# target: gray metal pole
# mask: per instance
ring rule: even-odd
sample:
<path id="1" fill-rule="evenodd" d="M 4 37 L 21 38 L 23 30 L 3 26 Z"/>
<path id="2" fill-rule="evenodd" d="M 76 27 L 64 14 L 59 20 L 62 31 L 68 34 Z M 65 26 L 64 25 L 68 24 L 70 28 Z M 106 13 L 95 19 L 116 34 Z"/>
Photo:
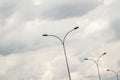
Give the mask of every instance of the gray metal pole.
<path id="1" fill-rule="evenodd" d="M 110 71 L 114 73 L 116 77 L 117 80 L 119 80 L 119 73 L 120 71 L 117 72 L 111 69 L 107 69 L 107 71 Z"/>
<path id="2" fill-rule="evenodd" d="M 65 40 L 68 34 L 73 31 L 79 28 L 80 27 L 75 27 L 75 28 L 67 32 L 64 37 L 63 40 L 59 37 L 55 35 L 42 34 L 44 35 L 42 36 L 52 36 L 58 39 L 59 39 L 62 44 L 64 52 L 65 60 L 67 68 L 67 69 L 69 80 L 71 80 L 71 77 L 70 70 L 67 57 L 65 45 Z"/>
<path id="3" fill-rule="evenodd" d="M 97 62 L 97 68 L 98 72 L 99 80 L 101 80 L 101 77 L 99 68 L 99 64 Z"/>
<path id="4" fill-rule="evenodd" d="M 99 80 L 103 80 L 101 78 L 99 66 L 99 61 L 103 55 L 104 56 L 106 53 L 107 52 L 104 53 L 100 56 L 99 56 L 97 60 L 86 58 L 84 59 L 86 60 L 90 60 L 95 63 L 97 67 L 98 77 Z"/>

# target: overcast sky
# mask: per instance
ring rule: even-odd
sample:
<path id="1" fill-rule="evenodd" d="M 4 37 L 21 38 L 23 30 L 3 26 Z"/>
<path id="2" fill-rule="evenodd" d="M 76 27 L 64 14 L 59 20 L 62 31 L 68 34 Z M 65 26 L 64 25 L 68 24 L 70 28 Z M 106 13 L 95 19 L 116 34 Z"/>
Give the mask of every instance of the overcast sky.
<path id="1" fill-rule="evenodd" d="M 120 13 L 120 0 L 0 0 L 0 80 L 68 80 L 68 77 L 65 62 L 63 50 L 62 45 L 58 40 L 52 37 L 43 37 L 42 34 L 47 33 L 47 34 L 56 35 L 63 39 L 64 35 L 70 30 L 77 26 L 80 28 L 70 33 L 65 42 L 68 59 L 72 80 L 97 80 L 98 78 L 96 66 L 95 64 L 89 61 L 84 61 L 85 57 L 89 58 L 96 59 L 105 52 L 108 53 L 102 57 L 99 63 L 102 80 L 116 80 L 116 76 L 111 72 L 106 71 L 107 68 L 112 69 L 116 71 L 120 71 Z"/>

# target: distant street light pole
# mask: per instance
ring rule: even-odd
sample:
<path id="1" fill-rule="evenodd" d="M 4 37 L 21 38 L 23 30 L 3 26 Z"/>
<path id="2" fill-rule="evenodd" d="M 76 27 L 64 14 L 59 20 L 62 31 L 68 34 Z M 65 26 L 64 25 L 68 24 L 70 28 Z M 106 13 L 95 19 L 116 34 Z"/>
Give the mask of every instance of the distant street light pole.
<path id="1" fill-rule="evenodd" d="M 73 31 L 79 28 L 78 26 L 76 27 L 75 28 L 71 30 L 66 33 L 63 39 L 62 39 L 59 37 L 55 35 L 42 34 L 44 35 L 42 36 L 51 36 L 56 38 L 59 39 L 62 44 L 64 52 L 65 59 L 66 63 L 67 69 L 69 80 L 71 80 L 71 76 L 69 66 L 67 57 L 66 52 L 65 44 L 65 40 L 68 34 Z"/>
<path id="2" fill-rule="evenodd" d="M 99 56 L 97 60 L 86 58 L 83 60 L 89 60 L 95 63 L 97 68 L 99 80 L 101 80 L 101 78 L 99 66 L 99 62 L 102 56 L 103 56 L 107 53 L 106 52 L 104 53 L 100 56 Z"/>
<path id="3" fill-rule="evenodd" d="M 119 80 L 119 75 L 120 71 L 117 71 L 117 72 L 113 70 L 109 69 L 106 70 L 109 71 L 113 72 L 116 76 L 117 80 Z"/>

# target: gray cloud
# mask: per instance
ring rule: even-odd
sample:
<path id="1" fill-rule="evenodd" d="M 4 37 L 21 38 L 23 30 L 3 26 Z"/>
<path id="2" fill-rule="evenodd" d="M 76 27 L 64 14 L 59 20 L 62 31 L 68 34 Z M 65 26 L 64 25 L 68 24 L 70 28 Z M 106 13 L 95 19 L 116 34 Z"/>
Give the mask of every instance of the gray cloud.
<path id="1" fill-rule="evenodd" d="M 115 20 L 115 21 L 111 23 L 111 26 L 114 31 L 115 35 L 115 40 L 120 40 L 120 33 L 119 35 L 120 31 L 120 20 Z"/>
<path id="2" fill-rule="evenodd" d="M 55 20 L 68 18 L 81 16 L 87 13 L 92 10 L 98 6 L 99 6 L 100 2 L 99 4 L 99 1 L 95 0 L 93 1 L 85 0 L 79 1 L 75 0 L 74 2 L 72 1 L 68 1 L 65 3 L 63 2 L 62 4 L 54 5 L 52 6 L 47 9 L 46 9 L 42 12 L 41 17 L 51 19 L 55 19 Z"/>
<path id="3" fill-rule="evenodd" d="M 14 0 L 11 2 L 8 0 L 2 0 L 1 2 L 2 4 L 0 6 L 0 18 L 3 18 L 1 19 L 9 17 L 11 15 L 16 11 L 17 2 L 18 1 Z"/>
<path id="4" fill-rule="evenodd" d="M 119 10 L 120 4 L 119 6 L 120 1 L 118 0 L 112 2 L 114 3 L 108 6 L 110 8 L 106 10 L 106 15 L 105 13 L 106 16 L 105 17 L 109 20 L 110 24 L 109 22 L 110 25 L 109 26 L 112 30 L 114 34 L 114 36 L 112 40 L 114 41 L 119 40 L 120 40 L 120 33 L 119 35 L 120 29 L 120 22 L 119 24 L 120 20 L 120 14 L 119 16 L 120 12 Z"/>
<path id="5" fill-rule="evenodd" d="M 44 47 L 43 45 L 42 36 L 41 39 L 38 37 L 37 38 L 38 34 L 42 35 L 42 33 L 40 32 L 47 30 L 44 28 L 42 28 L 49 25 L 38 25 L 44 27 L 37 27 L 36 31 L 30 24 L 31 31 L 30 29 L 31 32 L 30 32 L 24 29 L 29 25 L 25 26 L 27 23 L 28 22 L 34 20 L 36 18 L 43 18 L 43 20 L 47 19 L 51 20 L 56 19 L 64 19 L 68 18 L 81 16 L 88 13 L 90 11 L 94 9 L 98 6 L 100 5 L 99 1 L 95 0 L 91 1 L 87 0 L 80 0 L 82 1 L 75 0 L 74 2 L 72 1 L 66 1 L 68 0 L 63 1 L 59 1 L 53 0 L 52 2 L 50 1 L 45 0 L 41 5 L 37 6 L 35 6 L 31 0 L 30 1 L 26 0 L 28 3 L 24 3 L 26 2 L 22 0 L 20 2 L 14 1 L 6 4 L 11 5 L 10 8 L 8 11 L 6 8 L 5 10 L 9 15 L 10 16 L 9 10 L 11 10 L 12 10 L 12 14 L 10 15 L 15 15 L 14 12 L 17 12 L 21 15 L 19 15 L 17 24 L 15 25 L 11 25 L 7 24 L 8 22 L 6 21 L 6 28 L 1 28 L 1 32 L 0 37 L 1 35 L 1 40 L 0 53 L 6 55 L 4 54 L 8 54 L 18 52 L 22 52 L 31 50 L 35 50 Z M 55 24 L 55 25 L 59 27 L 57 24 L 61 24 L 59 22 Z M 48 31 L 50 28 L 50 27 L 46 27 Z M 52 26 L 54 26 L 52 22 L 51 25 L 50 23 L 52 29 Z M 105 32 L 106 36 L 109 34 Z M 21 19 L 22 20 L 19 20 L 19 16 Z M 100 36 L 96 36 L 99 37 L 101 37 L 102 33 Z M 39 23 L 35 23 L 33 24 L 37 24 Z M 65 29 L 61 29 L 62 31 Z M 8 43 L 8 39 L 10 39 L 9 41 Z M 4 14 L 4 13 L 5 12 L 1 13 Z M 68 24 L 70 24 L 69 21 Z M 16 19 L 15 21 L 17 21 Z M 47 24 L 46 22 L 45 24 Z M 28 27 L 27 29 L 29 29 Z M 39 22 L 40 24 L 40 21 Z"/>
<path id="6" fill-rule="evenodd" d="M 28 20 L 36 18 L 49 19 L 53 20 L 56 19 L 56 20 L 68 18 L 72 17 L 76 17 L 81 16 L 87 13 L 98 6 L 100 5 L 98 4 L 100 4 L 98 0 L 93 0 L 91 1 L 87 0 L 77 1 L 79 0 L 71 1 L 66 1 L 68 0 L 61 1 L 57 1 L 53 0 L 52 2 L 50 1 L 43 1 L 43 3 L 41 5 L 37 6 L 34 5 L 32 0 L 27 1 L 29 0 L 24 1 L 22 0 L 19 2 L 15 0 L 14 0 L 11 2 L 4 1 L 5 5 L 4 3 L 3 6 L 0 6 L 0 17 L 4 18 L 3 19 L 3 20 L 8 17 L 15 13 L 16 12 L 20 12 L 20 13 L 24 20 L 26 19 Z"/>
<path id="7" fill-rule="evenodd" d="M 16 11 L 18 3 L 18 1 L 14 0 L 11 1 L 7 0 L 1 0 L 0 3 L 0 28 L 2 26 L 3 28 L 5 24 L 6 26 L 6 22 L 7 18 L 14 14 Z"/>

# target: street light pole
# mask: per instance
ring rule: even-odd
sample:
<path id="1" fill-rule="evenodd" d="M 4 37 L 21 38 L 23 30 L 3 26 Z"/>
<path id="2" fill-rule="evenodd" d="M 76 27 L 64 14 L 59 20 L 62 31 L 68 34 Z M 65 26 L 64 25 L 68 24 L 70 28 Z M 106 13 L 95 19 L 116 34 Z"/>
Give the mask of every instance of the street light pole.
<path id="1" fill-rule="evenodd" d="M 62 39 L 59 37 L 55 35 L 42 34 L 44 35 L 42 36 L 51 36 L 57 38 L 59 41 L 60 39 L 60 41 L 62 44 L 64 52 L 64 55 L 66 63 L 67 70 L 68 74 L 69 80 L 71 80 L 71 76 L 69 66 L 67 57 L 65 45 L 65 40 L 68 34 L 73 31 L 79 28 L 80 27 L 75 27 L 75 28 L 71 30 L 66 33 L 63 39 Z"/>
<path id="2" fill-rule="evenodd" d="M 117 72 L 111 69 L 107 69 L 107 71 L 109 71 L 113 72 L 116 76 L 117 80 L 119 80 L 119 75 L 120 71 L 117 71 Z"/>
<path id="3" fill-rule="evenodd" d="M 83 60 L 89 60 L 95 63 L 97 68 L 98 76 L 99 80 L 101 80 L 101 78 L 99 66 L 99 62 L 102 56 L 103 56 L 107 53 L 106 52 L 104 53 L 100 56 L 99 56 L 97 60 L 86 58 Z"/>

